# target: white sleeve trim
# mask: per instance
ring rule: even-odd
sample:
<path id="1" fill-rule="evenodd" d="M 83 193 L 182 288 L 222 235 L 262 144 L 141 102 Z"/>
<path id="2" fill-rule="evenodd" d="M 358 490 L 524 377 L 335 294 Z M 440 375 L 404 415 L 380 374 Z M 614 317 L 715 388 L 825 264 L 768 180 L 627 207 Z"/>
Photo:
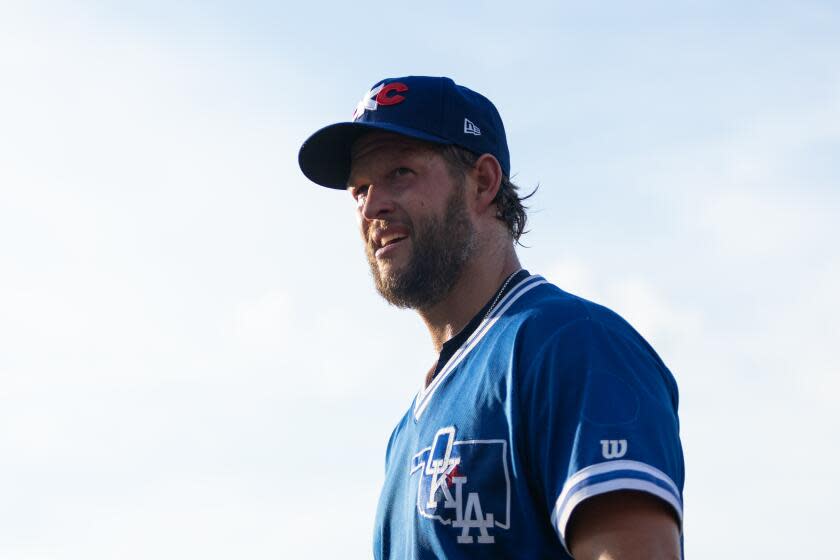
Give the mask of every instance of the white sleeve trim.
<path id="1" fill-rule="evenodd" d="M 655 495 L 670 504 L 678 516 L 680 527 L 682 526 L 682 504 L 680 494 L 677 487 L 668 475 L 656 468 L 641 462 L 626 460 L 617 460 L 593 465 L 580 470 L 567 480 L 556 502 L 551 518 L 554 527 L 563 545 L 566 550 L 565 534 L 569 519 L 576 506 L 586 499 L 598 495 L 618 490 L 635 490 L 642 491 Z M 609 478 L 598 483 L 584 484 L 588 478 L 624 470 L 617 478 Z M 651 477 L 663 484 L 666 488 L 650 480 Z M 639 474 L 642 478 L 633 478 L 634 472 Z"/>

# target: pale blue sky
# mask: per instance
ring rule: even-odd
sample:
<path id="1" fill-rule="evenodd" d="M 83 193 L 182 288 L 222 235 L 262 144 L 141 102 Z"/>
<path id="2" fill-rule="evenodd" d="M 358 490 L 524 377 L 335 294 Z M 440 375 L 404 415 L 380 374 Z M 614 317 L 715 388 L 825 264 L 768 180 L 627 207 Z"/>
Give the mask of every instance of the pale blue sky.
<path id="1" fill-rule="evenodd" d="M 413 6 L 315 2 L 291 6 L 237 2 L 10 2 L 0 7 L 0 555 L 5 560 L 147 558 L 367 558 L 387 436 L 407 406 L 434 356 L 427 334 L 414 314 L 389 308 L 373 293 L 348 196 L 310 185 L 296 167 L 297 148 L 311 131 L 350 116 L 361 94 L 382 77 L 412 74 L 448 75 L 494 100 L 506 123 L 515 177 L 525 188 L 540 183 L 520 258 L 526 267 L 585 297 L 607 304 L 630 320 L 655 346 L 680 383 L 682 432 L 687 462 L 686 553 L 695 558 L 819 558 L 836 519 L 839 364 L 840 260 L 836 247 L 840 209 L 840 9 L 830 2 L 797 2 L 628 2 L 583 6 L 571 3 L 432 2 Z"/>

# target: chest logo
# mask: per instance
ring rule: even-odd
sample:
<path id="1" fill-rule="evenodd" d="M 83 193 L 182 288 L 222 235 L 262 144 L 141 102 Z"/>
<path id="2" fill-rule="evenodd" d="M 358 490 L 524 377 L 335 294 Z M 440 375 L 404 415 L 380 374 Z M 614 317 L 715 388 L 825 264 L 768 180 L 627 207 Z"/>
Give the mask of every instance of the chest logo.
<path id="1" fill-rule="evenodd" d="M 412 457 L 411 475 L 418 477 L 417 508 L 419 515 L 460 530 L 456 540 L 460 544 L 487 544 L 495 542 L 495 535 L 499 529 L 509 530 L 510 508 L 510 481 L 507 464 L 507 441 L 500 439 L 456 441 L 456 431 L 454 425 L 437 431 L 431 446 L 421 450 Z"/>

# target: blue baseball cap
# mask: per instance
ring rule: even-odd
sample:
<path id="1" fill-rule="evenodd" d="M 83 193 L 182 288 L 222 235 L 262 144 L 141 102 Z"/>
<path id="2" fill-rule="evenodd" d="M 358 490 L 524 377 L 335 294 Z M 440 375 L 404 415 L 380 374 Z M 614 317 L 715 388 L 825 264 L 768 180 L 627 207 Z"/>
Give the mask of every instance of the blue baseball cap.
<path id="1" fill-rule="evenodd" d="M 457 145 L 478 155 L 489 153 L 496 157 L 505 176 L 510 176 L 510 158 L 503 123 L 495 106 L 485 97 L 444 77 L 409 76 L 398 78 L 390 78 L 377 82 L 363 97 L 356 107 L 352 121 L 337 123 L 318 130 L 307 139 L 300 148 L 298 159 L 301 170 L 312 181 L 324 187 L 346 189 L 351 165 L 351 150 L 355 141 L 365 134 L 374 131 L 386 131 L 442 145 Z"/>

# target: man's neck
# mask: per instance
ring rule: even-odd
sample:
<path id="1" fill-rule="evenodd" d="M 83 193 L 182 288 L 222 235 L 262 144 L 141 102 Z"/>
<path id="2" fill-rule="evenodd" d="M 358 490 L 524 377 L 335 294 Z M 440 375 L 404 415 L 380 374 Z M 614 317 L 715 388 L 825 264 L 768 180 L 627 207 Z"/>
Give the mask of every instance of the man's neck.
<path id="1" fill-rule="evenodd" d="M 502 254 L 494 255 L 490 258 L 473 258 L 465 267 L 449 294 L 440 302 L 433 306 L 417 311 L 429 330 L 435 350 L 439 353 L 444 343 L 453 337 L 465 327 L 478 311 L 482 309 L 507 278 L 521 268 L 519 261 L 512 246 Z"/>

